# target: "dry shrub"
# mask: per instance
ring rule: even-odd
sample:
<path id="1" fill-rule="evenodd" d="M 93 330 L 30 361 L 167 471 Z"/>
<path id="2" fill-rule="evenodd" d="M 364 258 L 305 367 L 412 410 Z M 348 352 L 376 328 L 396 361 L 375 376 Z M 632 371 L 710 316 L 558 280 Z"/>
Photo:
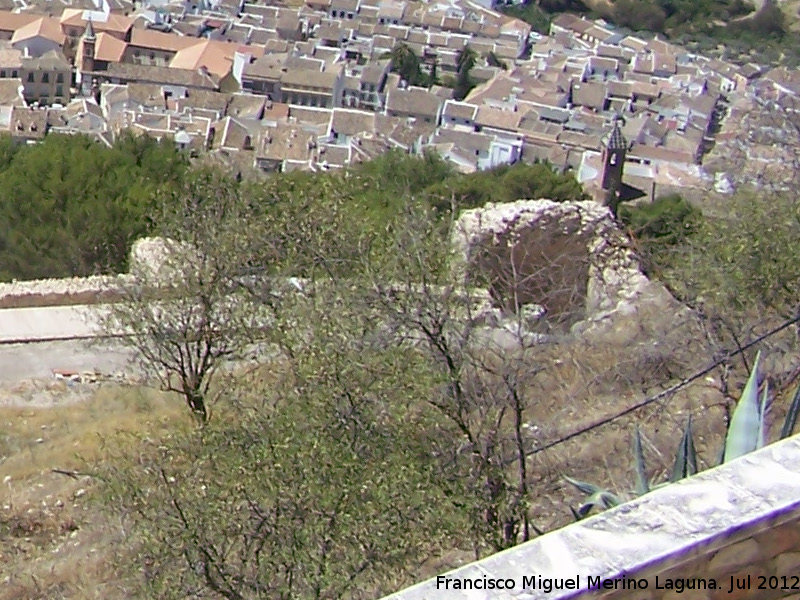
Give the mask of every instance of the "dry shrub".
<path id="1" fill-rule="evenodd" d="M 495 239 L 486 239 L 480 245 L 476 265 L 479 279 L 488 287 L 495 302 L 503 309 L 516 312 L 524 304 L 540 304 L 548 310 L 548 319 L 553 323 L 573 323 L 583 317 L 589 274 L 588 235 L 580 232 L 581 227 L 580 216 L 574 215 L 569 217 L 539 219 L 535 226 L 519 232 L 510 232 Z"/>

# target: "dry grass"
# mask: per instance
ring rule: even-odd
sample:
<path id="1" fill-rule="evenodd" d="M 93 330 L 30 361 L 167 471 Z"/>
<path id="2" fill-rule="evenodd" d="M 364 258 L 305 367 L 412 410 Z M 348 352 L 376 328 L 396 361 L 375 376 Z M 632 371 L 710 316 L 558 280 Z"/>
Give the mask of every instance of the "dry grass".
<path id="1" fill-rule="evenodd" d="M 53 473 L 52 469 L 87 471 L 92 462 L 103 458 L 105 443 L 123 433 L 146 434 L 155 439 L 176 428 L 192 426 L 182 400 L 142 388 L 100 387 L 87 402 L 49 408 L 0 408 L 0 478 L 11 477 L 0 485 L 0 600 L 73 598 L 79 600 L 133 598 L 119 572 L 118 542 L 125 537 L 120 523 L 108 521 L 91 499 L 95 488 L 90 476 L 73 478 Z M 641 427 L 650 475 L 662 480 L 670 467 L 680 433 L 689 414 L 695 418 L 695 441 L 704 467 L 714 465 L 724 434 L 725 401 L 712 383 L 703 379 L 672 398 L 533 457 L 532 515 L 535 525 L 547 531 L 571 522 L 568 504 L 577 505 L 582 499 L 562 478 L 565 473 L 625 493 L 633 487 L 632 435 L 637 424 Z M 688 343 L 692 331 L 674 331 L 672 337 L 655 330 L 645 331 L 641 344 L 630 343 L 629 335 L 615 343 L 593 344 L 584 340 L 541 347 L 540 360 L 548 367 L 533 383 L 529 393 L 536 400 L 525 418 L 535 429 L 537 439 L 546 442 L 616 412 L 702 366 L 707 360 L 701 349 Z M 468 553 L 454 552 L 432 560 L 421 569 L 428 576 L 472 559 Z M 278 364 L 252 370 L 246 378 L 250 390 L 274 385 Z M 776 402 L 775 420 L 781 419 L 784 402 Z M 661 343 L 655 350 L 649 342 L 655 338 Z"/>
<path id="2" fill-rule="evenodd" d="M 85 403 L 47 408 L 0 408 L 0 474 L 3 478 L 0 489 L 0 600 L 125 598 L 130 596 L 113 580 L 117 566 L 112 545 L 122 534 L 118 525 L 107 521 L 91 500 L 95 487 L 91 476 L 80 474 L 76 478 L 54 473 L 53 468 L 83 473 L 91 470 L 91 463 L 102 459 L 105 443 L 124 433 L 146 433 L 157 436 L 169 429 L 189 423 L 181 400 L 148 389 L 105 386 L 97 389 Z"/>

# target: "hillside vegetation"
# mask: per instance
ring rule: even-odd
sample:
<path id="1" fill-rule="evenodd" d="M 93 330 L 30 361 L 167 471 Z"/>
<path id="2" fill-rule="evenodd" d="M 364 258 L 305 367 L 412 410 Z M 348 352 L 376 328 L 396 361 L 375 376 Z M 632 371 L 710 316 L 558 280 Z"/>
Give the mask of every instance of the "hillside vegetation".
<path id="1" fill-rule="evenodd" d="M 572 12 L 585 15 L 590 18 L 600 18 L 648 37 L 654 33 L 661 34 L 690 51 L 710 56 L 715 56 L 741 64 L 749 62 L 795 66 L 800 62 L 797 13 L 787 13 L 788 7 L 769 0 L 755 4 L 745 0 L 543 0 L 506 6 L 501 9 L 504 13 L 530 23 L 535 31 L 548 35 L 551 20 L 559 13 Z"/>
<path id="2" fill-rule="evenodd" d="M 545 165 L 517 165 L 474 175 L 456 175 L 441 159 L 391 153 L 345 173 L 291 173 L 240 182 L 218 171 L 187 168 L 176 158 L 174 177 L 146 196 L 145 230 L 188 243 L 174 248 L 170 288 L 132 287 L 114 314 L 139 334 L 126 342 L 139 349 L 145 371 L 172 393 L 159 394 L 137 387 L 72 406 L 67 413 L 0 407 L 0 469 L 9 468 L 12 495 L 0 514 L 0 598 L 96 598 L 373 599 L 462 562 L 508 548 L 570 521 L 576 494 L 563 485 L 563 473 L 620 489 L 630 486 L 630 439 L 637 424 L 646 440 L 651 478 L 661 479 L 687 416 L 693 414 L 701 466 L 715 465 L 727 415 L 746 376 L 748 355 L 723 360 L 712 376 L 659 403 L 538 454 L 535 449 L 627 407 L 749 341 L 796 310 L 799 215 L 792 198 L 735 198 L 726 217 L 712 219 L 675 196 L 619 212 L 648 270 L 697 311 L 698 318 L 680 329 L 662 315 L 644 315 L 631 327 L 594 340 L 551 326 L 547 345 L 525 334 L 526 314 L 506 306 L 511 344 L 497 344 L 473 317 L 471 292 L 452 269 L 448 240 L 454 217 L 464 208 L 523 197 L 574 200 L 584 195 L 569 175 L 556 175 Z M 795 376 L 796 336 L 791 332 L 762 342 L 776 395 L 771 413 L 778 419 L 785 410 L 783 392 Z M 76 576 L 74 556 L 85 558 L 89 575 Z M 152 147 L 149 152 L 173 155 L 168 148 Z M 580 283 L 556 281 L 559 288 Z M 56 467 L 75 476 L 53 474 Z"/>

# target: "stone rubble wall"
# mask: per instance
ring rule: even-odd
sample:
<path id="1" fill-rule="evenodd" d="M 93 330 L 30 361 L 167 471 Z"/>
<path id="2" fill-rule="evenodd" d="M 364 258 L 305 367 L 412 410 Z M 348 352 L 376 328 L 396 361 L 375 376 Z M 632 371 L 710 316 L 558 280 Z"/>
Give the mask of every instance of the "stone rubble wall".
<path id="1" fill-rule="evenodd" d="M 17 308 L 86 305 L 92 305 L 113 302 L 119 300 L 126 285 L 131 284 L 132 274 L 124 274 L 56 279 L 46 279 L 0 283 L 0 309 Z M 143 271 L 159 273 L 168 261 L 170 249 L 166 241 L 160 238 L 144 238 L 134 242 L 131 252 L 130 267 L 132 272 Z"/>
<path id="2" fill-rule="evenodd" d="M 466 279 L 482 245 L 503 243 L 516 244 L 526 232 L 530 234 L 527 239 L 532 240 L 563 231 L 585 246 L 584 255 L 576 259 L 588 264 L 587 281 L 574 282 L 575 288 L 585 288 L 584 318 L 573 326 L 573 332 L 585 335 L 592 333 L 602 337 L 615 327 L 636 328 L 636 319 L 651 320 L 653 314 L 676 321 L 690 319 L 686 308 L 674 299 L 664 286 L 650 279 L 643 273 L 638 259 L 627 236 L 623 233 L 608 208 L 593 201 L 575 202 L 556 202 L 546 199 L 534 200 L 521 200 L 509 203 L 490 203 L 482 207 L 462 212 L 452 232 L 451 244 L 454 254 L 454 275 Z M 526 272 L 519 276 L 525 278 Z"/>
<path id="3" fill-rule="evenodd" d="M 47 279 L 20 282 L 0 283 L 0 309 L 15 308 L 84 305 L 88 305 L 112 302 L 119 299 L 123 286 L 130 276 L 123 275 L 119 276 L 95 276 L 83 278 Z"/>

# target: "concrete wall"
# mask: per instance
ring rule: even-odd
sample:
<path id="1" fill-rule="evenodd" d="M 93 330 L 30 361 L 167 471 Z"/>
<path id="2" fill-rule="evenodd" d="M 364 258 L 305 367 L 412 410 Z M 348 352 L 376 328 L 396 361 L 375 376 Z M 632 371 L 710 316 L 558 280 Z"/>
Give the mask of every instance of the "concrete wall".
<path id="1" fill-rule="evenodd" d="M 684 481 L 664 487 L 624 505 L 390 596 L 389 600 L 430 600 L 439 599 L 564 600 L 568 598 L 619 600 L 773 600 L 781 598 L 800 600 L 800 439 L 796 436 Z M 482 589 L 493 584 L 512 589 Z M 559 585 L 562 589 L 547 589 Z"/>

